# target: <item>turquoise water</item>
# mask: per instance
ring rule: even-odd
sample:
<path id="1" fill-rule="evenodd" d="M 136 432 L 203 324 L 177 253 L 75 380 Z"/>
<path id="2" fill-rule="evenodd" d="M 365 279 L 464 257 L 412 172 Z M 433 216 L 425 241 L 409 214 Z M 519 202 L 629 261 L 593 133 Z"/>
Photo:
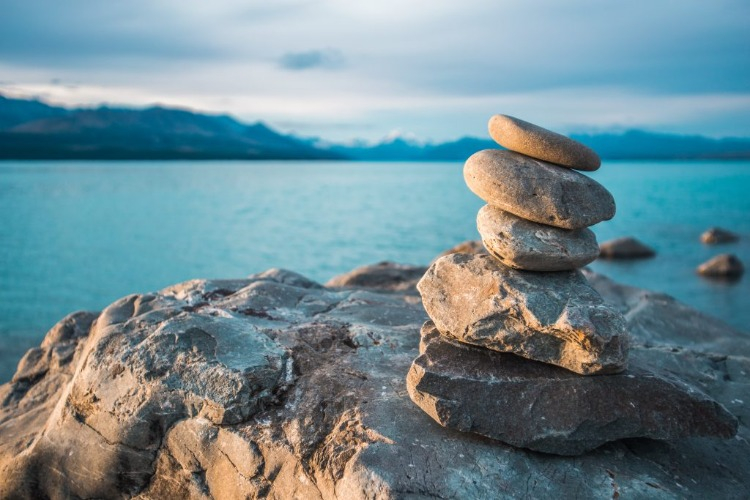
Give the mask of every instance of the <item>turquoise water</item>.
<path id="1" fill-rule="evenodd" d="M 273 267 L 287 267 L 320 281 L 360 265 L 386 260 L 425 265 L 439 252 L 463 240 L 476 238 L 475 216 L 482 203 L 463 184 L 461 163 L 237 162 L 0 162 L 0 359 L 15 359 L 28 347 L 38 343 L 48 328 L 68 312 L 81 309 L 98 310 L 125 294 L 155 290 L 179 281 L 200 277 L 223 278 L 243 276 Z M 750 163 L 609 162 L 592 175 L 614 193 L 619 210 L 614 220 L 593 227 L 600 241 L 623 235 L 635 235 L 659 251 L 655 259 L 624 264 L 595 262 L 594 268 L 626 283 L 666 292 L 745 331 L 750 330 L 750 275 L 733 284 L 709 282 L 693 274 L 697 264 L 722 251 L 731 251 L 750 264 Z M 741 243 L 717 247 L 702 246 L 698 234 L 711 225 L 720 225 L 743 234 Z"/>

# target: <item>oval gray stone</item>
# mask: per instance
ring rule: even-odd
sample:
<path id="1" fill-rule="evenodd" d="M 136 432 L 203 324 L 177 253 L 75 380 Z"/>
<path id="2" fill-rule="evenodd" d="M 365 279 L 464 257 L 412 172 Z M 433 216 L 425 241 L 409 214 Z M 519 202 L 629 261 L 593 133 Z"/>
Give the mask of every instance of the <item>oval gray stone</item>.
<path id="1" fill-rule="evenodd" d="M 593 171 L 598 169 L 601 164 L 600 158 L 593 150 L 581 143 L 567 137 L 511 116 L 498 114 L 491 117 L 488 125 L 490 136 L 500 145 L 512 151 L 518 152 L 535 158 L 578 170 Z"/>
<path id="2" fill-rule="evenodd" d="M 490 254 L 506 265 L 513 268 L 532 271 L 559 271 L 580 268 L 595 260 L 600 253 L 595 234 L 588 228 L 573 230 L 564 229 L 528 221 L 490 205 L 485 205 L 477 214 L 477 227 L 485 247 Z"/>
<path id="3" fill-rule="evenodd" d="M 463 172 L 466 184 L 475 194 L 490 204 L 525 219 L 543 224 L 569 229 L 580 229 L 612 218 L 615 214 L 615 199 L 601 184 L 578 172 L 510 151 L 489 149 L 475 153 L 466 161 Z"/>
<path id="4" fill-rule="evenodd" d="M 526 358 L 556 365 L 583 375 L 603 374 L 620 372 L 626 368 L 629 341 L 623 316 L 604 302 L 579 271 L 569 271 L 542 273 L 515 270 L 501 264 L 489 255 L 452 254 L 439 259 L 431 266 L 417 285 L 426 311 L 442 334 L 462 342 L 502 352 L 510 352 Z"/>

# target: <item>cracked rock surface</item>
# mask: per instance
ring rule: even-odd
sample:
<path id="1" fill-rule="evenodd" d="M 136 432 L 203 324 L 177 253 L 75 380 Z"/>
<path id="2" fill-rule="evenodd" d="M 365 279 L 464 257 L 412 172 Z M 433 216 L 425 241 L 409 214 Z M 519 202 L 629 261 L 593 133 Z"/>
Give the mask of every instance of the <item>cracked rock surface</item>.
<path id="1" fill-rule="evenodd" d="M 497 262 L 488 255 L 451 254 L 438 259 L 428 270 L 418 285 L 426 311 L 443 334 L 462 342 L 502 352 L 510 352 L 526 358 L 556 365 L 584 375 L 620 372 L 627 366 L 628 337 L 623 316 L 612 307 L 608 306 L 578 270 L 544 273 L 515 270 Z"/>
<path id="2" fill-rule="evenodd" d="M 606 299 L 624 315 L 636 343 L 631 353 L 648 369 L 668 371 L 722 403 L 740 422 L 738 436 L 730 440 L 692 438 L 669 441 L 634 439 L 611 442 L 579 457 L 558 457 L 515 448 L 498 441 L 443 428 L 410 401 L 404 379 L 418 351 L 419 329 L 427 318 L 414 289 L 416 269 L 381 265 L 357 274 L 360 283 L 377 285 L 372 289 L 342 280 L 336 289 L 325 288 L 293 272 L 274 270 L 239 280 L 194 280 L 152 294 L 127 297 L 101 313 L 74 313 L 52 329 L 43 343 L 23 357 L 13 381 L 0 387 L 0 498 L 305 498 L 346 499 L 457 498 L 743 498 L 750 487 L 748 431 L 750 391 L 747 335 L 662 295 L 619 285 L 595 274 L 587 275 Z"/>

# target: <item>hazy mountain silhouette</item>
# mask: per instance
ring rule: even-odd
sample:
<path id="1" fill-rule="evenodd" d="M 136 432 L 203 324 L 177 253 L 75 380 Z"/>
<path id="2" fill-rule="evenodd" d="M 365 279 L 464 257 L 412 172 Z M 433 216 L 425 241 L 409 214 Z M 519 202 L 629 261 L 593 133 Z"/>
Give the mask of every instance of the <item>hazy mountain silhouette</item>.
<path id="1" fill-rule="evenodd" d="M 108 107 L 69 109 L 52 106 L 36 100 L 12 99 L 0 96 L 0 158 L 11 159 L 345 159 L 375 161 L 463 161 L 476 151 L 499 147 L 492 140 L 468 137 L 443 143 L 423 144 L 397 137 L 372 145 L 361 144 L 319 146 L 316 141 L 279 133 L 260 123 L 246 125 L 227 115 L 213 115 L 157 106 L 145 109 L 125 109 Z M 711 139 L 706 137 L 663 134 L 633 130 L 618 134 L 576 134 L 571 136 L 591 147 L 605 159 L 750 159 L 750 138 Z"/>
<path id="2" fill-rule="evenodd" d="M 260 123 L 245 125 L 226 115 L 207 115 L 184 110 L 159 107 L 143 109 L 123 109 L 104 107 L 93 109 L 66 109 L 47 106 L 39 102 L 3 98 L 0 102 L 0 124 L 10 124 L 0 127 L 0 158 L 57 159 L 73 158 L 84 159 L 338 159 L 338 153 L 319 149 L 296 138 L 280 134 Z"/>

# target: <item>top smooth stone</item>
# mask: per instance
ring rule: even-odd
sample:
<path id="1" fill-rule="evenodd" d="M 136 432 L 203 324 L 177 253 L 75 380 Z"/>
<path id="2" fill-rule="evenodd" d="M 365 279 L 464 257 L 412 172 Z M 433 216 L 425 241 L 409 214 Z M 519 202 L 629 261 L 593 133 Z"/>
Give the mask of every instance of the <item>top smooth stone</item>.
<path id="1" fill-rule="evenodd" d="M 562 135 L 511 116 L 497 114 L 491 117 L 488 125 L 490 136 L 500 145 L 508 149 L 531 157 L 574 169 L 586 171 L 595 171 L 600 167 L 601 161 L 596 152 L 579 142 Z"/>

